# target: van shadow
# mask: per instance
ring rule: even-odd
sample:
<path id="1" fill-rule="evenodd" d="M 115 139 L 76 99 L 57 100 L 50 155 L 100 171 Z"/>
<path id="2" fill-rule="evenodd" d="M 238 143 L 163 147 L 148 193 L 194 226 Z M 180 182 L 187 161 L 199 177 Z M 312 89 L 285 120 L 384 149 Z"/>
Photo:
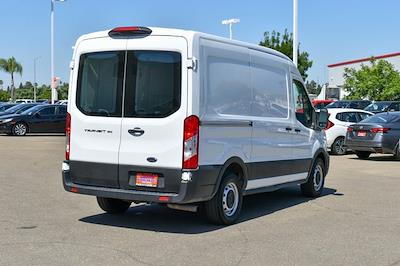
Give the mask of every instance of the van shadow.
<path id="1" fill-rule="evenodd" d="M 137 205 L 130 208 L 125 214 L 119 215 L 115 215 L 103 213 L 90 216 L 79 219 L 79 221 L 87 223 L 134 229 L 158 232 L 185 234 L 200 234 L 224 228 L 224 226 L 210 225 L 200 213 L 193 213 L 182 211 L 173 210 L 161 205 L 153 204 L 151 205 Z M 243 205 L 241 215 L 237 223 L 241 223 L 253 219 L 260 217 L 310 201 L 319 199 L 307 198 L 301 195 L 297 187 L 280 189 L 274 192 L 252 195 L 244 197 Z M 329 188 L 325 188 L 322 197 L 330 195 L 336 195 L 340 196 L 344 194 L 336 193 L 336 189 Z"/>

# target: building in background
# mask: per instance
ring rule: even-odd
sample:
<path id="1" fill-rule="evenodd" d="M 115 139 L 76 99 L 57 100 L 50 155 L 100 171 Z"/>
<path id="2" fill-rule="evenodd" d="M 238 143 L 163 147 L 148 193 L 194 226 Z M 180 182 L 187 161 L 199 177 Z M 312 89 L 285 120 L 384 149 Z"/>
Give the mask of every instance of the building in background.
<path id="1" fill-rule="evenodd" d="M 343 90 L 344 78 L 343 76 L 346 68 L 353 68 L 359 70 L 362 65 L 370 65 L 370 61 L 372 57 L 378 60 L 385 60 L 392 64 L 397 71 L 400 71 L 400 52 L 394 53 L 377 56 L 373 56 L 366 58 L 352 60 L 328 65 L 328 86 L 326 86 L 321 90 L 321 94 L 316 98 L 321 99 L 343 99 L 346 95 L 345 91 Z"/>

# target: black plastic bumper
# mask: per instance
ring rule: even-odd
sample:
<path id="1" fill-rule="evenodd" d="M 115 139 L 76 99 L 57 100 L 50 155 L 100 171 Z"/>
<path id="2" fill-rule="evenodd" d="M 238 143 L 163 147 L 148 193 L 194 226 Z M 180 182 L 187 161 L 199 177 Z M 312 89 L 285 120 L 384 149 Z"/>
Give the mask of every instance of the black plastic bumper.
<path id="1" fill-rule="evenodd" d="M 113 188 L 72 183 L 69 170 L 63 170 L 62 173 L 64 190 L 71 192 L 81 194 L 91 195 L 100 197 L 121 199 L 130 201 L 141 202 L 175 203 L 182 204 L 206 201 L 212 198 L 214 188 L 216 184 L 219 171 L 219 167 L 208 166 L 199 169 L 199 170 L 191 172 L 192 176 L 191 181 L 181 181 L 179 188 L 179 192 L 177 193 L 158 192 L 129 189 Z"/>

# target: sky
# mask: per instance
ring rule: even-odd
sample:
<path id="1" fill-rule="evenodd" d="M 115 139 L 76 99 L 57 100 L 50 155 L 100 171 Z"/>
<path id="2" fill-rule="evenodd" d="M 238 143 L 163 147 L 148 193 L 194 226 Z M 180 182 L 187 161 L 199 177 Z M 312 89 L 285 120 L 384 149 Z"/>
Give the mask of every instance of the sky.
<path id="1" fill-rule="evenodd" d="M 194 30 L 229 37 L 229 26 L 222 25 L 221 20 L 228 18 L 240 18 L 241 22 L 233 27 L 233 37 L 238 40 L 257 44 L 262 40 L 264 31 L 292 31 L 292 0 L 249 0 L 245 1 L 207 0 L 196 1 L 186 0 L 148 0 L 144 1 L 128 0 L 68 0 L 64 2 L 57 2 L 55 13 L 55 74 L 68 83 L 69 71 L 69 64 L 72 54 L 72 47 L 79 36 L 91 32 L 109 29 L 118 26 L 127 26 L 131 25 L 167 27 Z M 399 16 L 400 0 L 299 0 L 299 33 L 300 49 L 309 53 L 314 66 L 308 72 L 310 78 L 322 84 L 327 81 L 327 65 L 338 62 L 396 52 L 400 52 Z M 23 76 L 16 75 L 16 84 L 27 81 L 33 81 L 34 58 L 40 57 L 37 61 L 37 84 L 50 84 L 50 0 L 0 0 L 0 58 L 8 58 L 14 56 L 23 66 Z M 10 75 L 0 72 L 0 78 L 7 86 L 10 82 Z"/>

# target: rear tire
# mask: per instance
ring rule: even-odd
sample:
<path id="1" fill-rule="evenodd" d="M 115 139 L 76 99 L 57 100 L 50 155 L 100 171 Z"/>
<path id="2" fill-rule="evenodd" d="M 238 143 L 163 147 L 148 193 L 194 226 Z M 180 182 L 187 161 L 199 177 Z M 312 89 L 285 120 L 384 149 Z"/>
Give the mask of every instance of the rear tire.
<path id="1" fill-rule="evenodd" d="M 344 137 L 339 137 L 337 138 L 336 138 L 331 147 L 331 154 L 336 155 L 345 155 L 347 151 L 347 149 L 344 145 L 345 139 Z"/>
<path id="2" fill-rule="evenodd" d="M 101 209 L 108 213 L 113 214 L 118 214 L 123 213 L 127 211 L 131 204 L 130 202 L 125 201 L 118 199 L 107 198 L 97 197 L 97 202 Z"/>
<path id="3" fill-rule="evenodd" d="M 205 202 L 204 207 L 205 214 L 209 221 L 215 224 L 222 225 L 230 225 L 234 223 L 239 217 L 242 205 L 243 197 L 242 189 L 242 185 L 239 178 L 236 174 L 231 173 L 224 177 L 217 192 L 211 200 Z"/>
<path id="4" fill-rule="evenodd" d="M 310 173 L 309 174 L 307 182 L 303 184 L 301 184 L 301 191 L 304 196 L 309 197 L 315 198 L 320 196 L 322 192 L 324 187 L 325 177 L 325 166 L 323 161 L 319 158 L 317 158 L 314 163 Z"/>
<path id="5" fill-rule="evenodd" d="M 358 158 L 366 160 L 364 159 L 368 159 L 371 153 L 372 152 L 364 151 L 355 151 L 355 152 L 358 157 Z"/>

